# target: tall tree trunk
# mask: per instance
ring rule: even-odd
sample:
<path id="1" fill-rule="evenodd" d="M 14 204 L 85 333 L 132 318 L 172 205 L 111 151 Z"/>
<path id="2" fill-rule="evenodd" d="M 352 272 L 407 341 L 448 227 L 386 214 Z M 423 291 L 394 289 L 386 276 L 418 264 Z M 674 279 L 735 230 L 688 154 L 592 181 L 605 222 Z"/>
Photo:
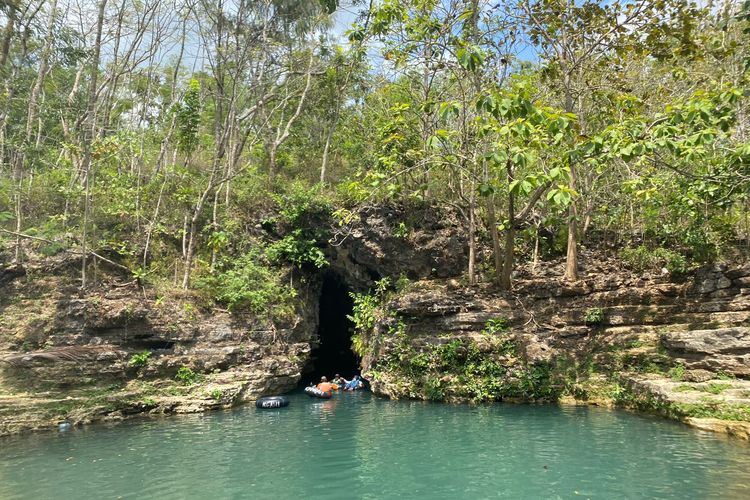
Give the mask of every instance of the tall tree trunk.
<path id="1" fill-rule="evenodd" d="M 81 275 L 82 281 L 81 288 L 85 289 L 87 282 L 86 270 L 87 266 L 87 247 L 88 227 L 90 215 L 91 197 L 91 151 L 92 143 L 96 134 L 96 121 L 95 117 L 98 79 L 102 34 L 107 0 L 101 0 L 98 10 L 95 44 L 91 65 L 91 75 L 88 93 L 88 100 L 85 120 L 82 168 L 85 177 L 84 202 L 84 212 L 82 232 L 82 262 Z"/>
<path id="2" fill-rule="evenodd" d="M 515 196 L 512 192 L 508 192 L 508 217 L 509 223 L 506 229 L 505 238 L 504 260 L 499 284 L 502 290 L 510 290 L 511 286 L 511 276 L 513 271 L 514 261 L 515 227 L 515 213 L 514 200 Z M 509 185 L 513 182 L 514 178 L 512 163 L 509 160 L 506 164 L 507 176 Z"/>
<path id="3" fill-rule="evenodd" d="M 37 75 L 29 96 L 26 125 L 23 143 L 16 157 L 15 177 L 16 191 L 15 197 L 16 233 L 21 233 L 22 225 L 22 200 L 21 193 L 25 171 L 27 170 L 26 162 L 28 157 L 28 153 L 35 141 L 32 141 L 38 113 L 38 103 L 46 75 L 48 71 L 50 50 L 53 42 L 54 25 L 57 12 L 57 0 L 50 0 L 49 15 L 44 44 L 42 48 Z M 16 264 L 20 263 L 21 257 L 21 238 L 17 236 L 15 245 L 14 260 Z"/>
<path id="4" fill-rule="evenodd" d="M 272 144 L 270 147 L 269 156 L 269 170 L 268 172 L 269 176 L 269 180 L 272 187 L 274 185 L 277 173 L 277 162 L 276 157 L 277 153 L 276 146 Z"/>
<path id="5" fill-rule="evenodd" d="M 495 206 L 495 199 L 494 194 L 487 197 L 487 216 L 489 229 L 492 240 L 495 274 L 495 282 L 500 284 L 503 270 L 503 262 L 501 256 L 501 252 L 499 234 L 497 227 L 497 220 Z"/>
<path id="6" fill-rule="evenodd" d="M 568 214 L 568 231 L 565 278 L 571 281 L 576 281 L 578 278 L 578 219 L 577 208 L 575 199 L 572 199 L 569 207 Z M 570 183 L 571 190 L 576 190 L 576 180 L 575 167 L 571 162 L 570 169 L 571 174 Z"/>
<path id="7" fill-rule="evenodd" d="M 142 260 L 142 268 L 145 273 L 148 263 L 148 256 L 153 230 L 158 219 L 164 191 L 167 183 L 167 176 L 165 173 L 160 189 L 152 219 L 147 228 L 146 237 Z"/>
<path id="8" fill-rule="evenodd" d="M 540 241 L 539 234 L 540 228 L 538 224 L 535 224 L 535 228 L 534 247 L 532 257 L 532 264 L 531 268 L 532 274 L 536 274 L 538 268 L 539 262 L 539 239 Z"/>
<path id="9" fill-rule="evenodd" d="M 320 175 L 320 183 L 324 184 L 326 181 L 327 170 L 329 158 L 329 154 L 332 137 L 336 127 L 338 121 L 339 111 L 337 107 L 334 116 L 327 132 L 326 137 L 322 159 Z M 337 104 L 338 107 L 338 101 Z"/>
<path id="10" fill-rule="evenodd" d="M 468 281 L 470 285 L 476 284 L 476 273 L 475 269 L 476 263 L 476 225 L 475 202 L 475 191 L 472 180 L 471 191 L 469 195 L 469 218 L 468 237 L 469 251 L 468 274 Z"/>
<path id="11" fill-rule="evenodd" d="M 8 9 L 6 25 L 3 34 L 2 43 L 0 46 L 0 72 L 4 69 L 8 59 L 16 21 L 16 8 L 13 2 L 8 2 Z"/>
<path id="12" fill-rule="evenodd" d="M 103 101 L 102 132 L 103 136 L 107 135 L 110 129 L 110 116 L 113 104 L 112 105 L 118 84 L 119 73 L 119 50 L 122 39 L 121 35 L 123 22 L 125 14 L 126 2 L 122 0 L 117 16 L 117 22 L 114 37 L 114 46 L 112 50 L 112 59 L 110 64 L 112 73 L 108 79 L 109 85 L 105 79 L 105 84 L 107 91 Z"/>
<path id="13" fill-rule="evenodd" d="M 301 113 L 306 100 L 307 95 L 310 89 L 312 81 L 312 70 L 314 59 L 314 54 L 311 50 L 306 75 L 305 86 L 301 94 L 294 113 L 285 124 L 284 126 L 277 129 L 276 137 L 271 144 L 269 154 L 269 179 L 272 185 L 277 174 L 277 155 L 278 149 L 288 138 L 290 134 L 291 128 L 299 117 Z"/>
<path id="14" fill-rule="evenodd" d="M 572 197 L 568 212 L 568 233 L 565 274 L 565 278 L 570 281 L 576 281 L 578 278 L 578 224 L 577 203 L 575 197 Z M 570 70 L 563 61 L 562 66 L 564 77 L 565 99 L 565 111 L 572 114 L 574 110 L 574 105 L 572 95 L 572 86 Z M 577 188 L 577 169 L 575 164 L 571 161 L 570 166 L 570 187 L 574 192 Z"/>
<path id="15" fill-rule="evenodd" d="M 199 219 L 206 201 L 211 191 L 213 183 L 213 176 L 209 183 L 209 187 L 205 190 L 196 204 L 191 218 L 189 224 L 187 234 L 187 247 L 185 250 L 185 259 L 182 286 L 183 289 L 188 289 L 192 270 L 192 264 L 195 252 L 195 243 Z"/>
<path id="16" fill-rule="evenodd" d="M 219 203 L 220 189 L 215 189 L 214 194 L 212 216 L 212 234 L 218 232 L 219 225 L 218 220 L 218 207 Z M 212 244 L 211 253 L 211 258 L 210 269 L 213 274 L 216 266 L 217 260 L 218 254 L 217 256 L 216 246 Z"/>
<path id="17" fill-rule="evenodd" d="M 177 79 L 179 74 L 179 70 L 182 64 L 186 42 L 187 22 L 187 18 L 182 20 L 182 25 L 180 41 L 180 47 L 174 69 L 172 75 L 171 87 L 169 101 L 163 107 L 164 113 L 169 113 L 169 108 L 176 100 L 176 93 Z M 158 156 L 155 165 L 155 170 L 154 175 L 158 174 L 160 170 L 176 127 L 176 114 L 172 112 L 171 122 L 167 132 L 162 140 Z"/>

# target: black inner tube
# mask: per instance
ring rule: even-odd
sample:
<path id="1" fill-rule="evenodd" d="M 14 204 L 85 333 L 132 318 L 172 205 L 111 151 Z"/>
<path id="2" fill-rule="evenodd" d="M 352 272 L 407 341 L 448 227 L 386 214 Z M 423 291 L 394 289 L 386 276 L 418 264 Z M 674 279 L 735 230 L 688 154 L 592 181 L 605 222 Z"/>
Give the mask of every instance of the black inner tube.
<path id="1" fill-rule="evenodd" d="M 263 409 L 273 409 L 285 407 L 289 405 L 289 399 L 283 396 L 270 396 L 259 398 L 256 402 L 256 408 Z"/>
<path id="2" fill-rule="evenodd" d="M 309 387 L 305 388 L 305 393 L 310 396 L 324 399 L 328 399 L 332 397 L 332 392 L 325 392 L 313 386 Z"/>

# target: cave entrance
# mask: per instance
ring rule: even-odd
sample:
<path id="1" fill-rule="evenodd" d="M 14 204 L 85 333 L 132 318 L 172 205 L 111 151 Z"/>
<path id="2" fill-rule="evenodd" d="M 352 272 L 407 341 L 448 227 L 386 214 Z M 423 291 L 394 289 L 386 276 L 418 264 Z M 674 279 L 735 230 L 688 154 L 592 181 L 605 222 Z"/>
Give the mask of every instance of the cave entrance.
<path id="1" fill-rule="evenodd" d="M 352 314 L 353 306 L 353 300 L 349 294 L 350 290 L 337 274 L 329 271 L 324 275 L 319 304 L 318 346 L 311 353 L 311 362 L 305 382 L 313 381 L 317 382 L 323 375 L 330 379 L 337 373 L 348 379 L 359 373 L 359 359 L 352 350 L 351 339 L 354 324 L 346 317 Z"/>

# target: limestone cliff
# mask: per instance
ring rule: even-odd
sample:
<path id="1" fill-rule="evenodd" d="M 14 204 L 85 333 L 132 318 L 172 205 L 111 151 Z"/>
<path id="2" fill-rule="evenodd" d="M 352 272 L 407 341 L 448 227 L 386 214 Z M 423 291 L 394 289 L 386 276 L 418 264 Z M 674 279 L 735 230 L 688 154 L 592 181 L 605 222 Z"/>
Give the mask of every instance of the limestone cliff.
<path id="1" fill-rule="evenodd" d="M 195 294 L 141 286 L 120 269 L 101 261 L 96 270 L 96 286 L 83 292 L 79 290 L 80 259 L 65 253 L 46 258 L 27 248 L 30 259 L 21 266 L 11 265 L 9 255 L 0 253 L 0 435 L 28 430 L 55 428 L 61 420 L 75 424 L 103 420 L 116 420 L 139 414 L 168 414 L 224 408 L 296 388 L 304 371 L 311 368 L 311 353 L 319 345 L 318 322 L 321 273 L 290 271 L 289 279 L 296 291 L 293 312 L 270 311 L 262 316 L 228 311 Z M 428 207 L 407 210 L 403 207 L 384 205 L 362 207 L 347 225 L 333 227 L 334 237 L 325 249 L 330 263 L 326 269 L 353 290 L 367 290 L 379 277 L 403 274 L 412 278 L 453 275 L 465 266 L 463 234 L 454 214 L 436 212 Z"/>
<path id="2" fill-rule="evenodd" d="M 583 278 L 574 284 L 562 281 L 563 261 L 545 262 L 535 273 L 527 266 L 519 266 L 512 292 L 502 292 L 486 281 L 470 287 L 461 280 L 467 263 L 465 226 L 457 213 L 425 207 L 363 206 L 329 229 L 333 236 L 324 249 L 329 263 L 325 270 L 355 293 L 375 293 L 371 326 L 356 333 L 353 345 L 361 356 L 361 365 L 377 395 L 457 402 L 510 401 L 563 401 L 613 405 L 655 411 L 699 426 L 747 437 L 750 423 L 750 267 L 743 265 L 706 267 L 681 276 L 629 272 L 617 259 L 582 249 Z M 64 255 L 30 261 L 19 267 L 0 262 L 0 435 L 29 429 L 52 428 L 62 419 L 75 423 L 122 418 L 137 414 L 163 414 L 231 407 L 267 394 L 292 390 L 311 365 L 321 338 L 318 330 L 321 272 L 289 273 L 297 294 L 293 310 L 256 315 L 232 313 L 193 294 L 142 287 L 115 268 L 99 263 L 97 286 L 80 293 L 77 278 L 80 260 Z"/>
<path id="3" fill-rule="evenodd" d="M 680 278 L 664 275 L 637 275 L 628 272 L 616 261 L 601 261 L 577 283 L 567 284 L 553 265 L 542 276 L 519 279 L 512 293 L 501 293 L 488 284 L 466 288 L 455 280 L 421 280 L 399 293 L 386 294 L 375 313 L 379 320 L 364 341 L 365 372 L 373 379 L 373 391 L 387 396 L 460 401 L 520 400 L 572 401 L 619 405 L 656 411 L 704 428 L 711 427 L 747 438 L 750 427 L 750 341 L 750 267 L 714 266 Z"/>
<path id="4" fill-rule="evenodd" d="M 289 391 L 298 383 L 301 370 L 308 358 L 317 322 L 316 302 L 312 299 L 300 300 L 293 316 L 281 320 L 256 317 L 196 306 L 196 298 L 189 295 L 147 293 L 134 282 L 122 285 L 116 275 L 100 268 L 100 285 L 82 295 L 75 284 L 77 259 L 58 258 L 1 271 L 2 293 L 0 308 L 0 435 L 35 428 L 53 428 L 58 421 L 67 419 L 74 424 L 105 419 L 119 419 L 131 414 L 146 413 L 154 414 L 192 412 L 231 406 L 263 395 Z M 300 292 L 314 295 L 314 290 L 301 287 Z"/>

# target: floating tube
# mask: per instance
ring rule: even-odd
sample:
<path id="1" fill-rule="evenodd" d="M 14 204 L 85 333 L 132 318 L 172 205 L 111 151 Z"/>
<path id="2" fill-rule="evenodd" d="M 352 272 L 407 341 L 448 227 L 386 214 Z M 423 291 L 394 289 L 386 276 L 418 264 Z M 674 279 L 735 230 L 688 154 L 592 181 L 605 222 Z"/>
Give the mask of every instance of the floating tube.
<path id="1" fill-rule="evenodd" d="M 265 397 L 259 398 L 256 402 L 256 408 L 263 409 L 274 409 L 289 406 L 289 401 L 286 397 L 282 396 L 271 396 L 269 397 Z"/>
<path id="2" fill-rule="evenodd" d="M 316 387 L 306 387 L 304 391 L 308 396 L 315 397 L 325 399 L 329 399 L 333 396 L 331 392 L 325 392 L 321 390 Z"/>

